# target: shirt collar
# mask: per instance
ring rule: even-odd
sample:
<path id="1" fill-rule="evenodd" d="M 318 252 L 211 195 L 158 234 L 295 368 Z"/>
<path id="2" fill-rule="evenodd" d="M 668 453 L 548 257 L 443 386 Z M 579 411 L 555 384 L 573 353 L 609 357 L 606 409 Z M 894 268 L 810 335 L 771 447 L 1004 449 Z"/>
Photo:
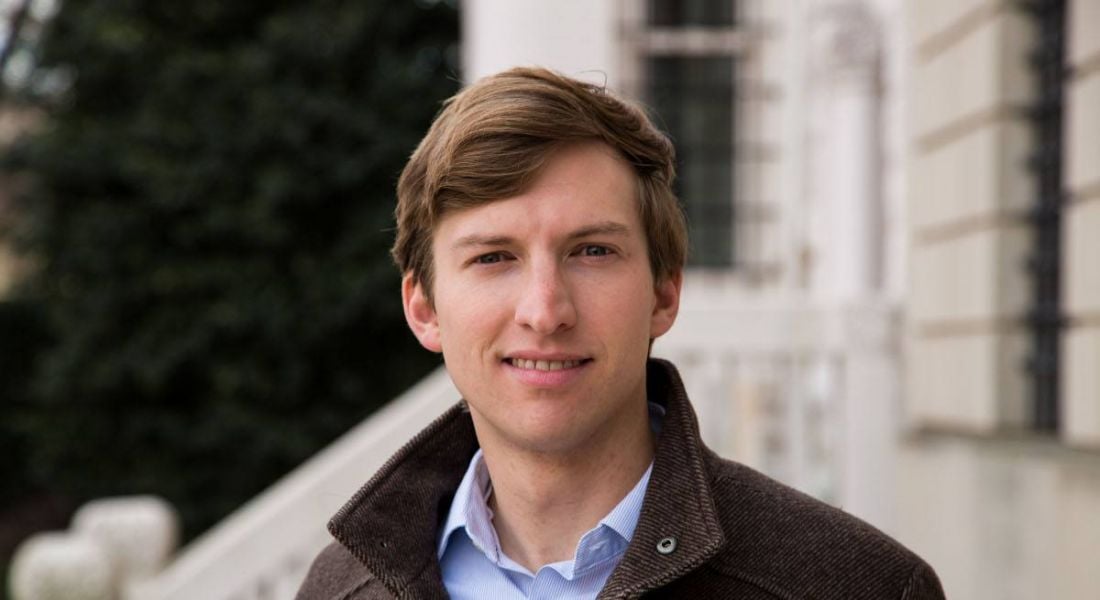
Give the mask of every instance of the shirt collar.
<path id="1" fill-rule="evenodd" d="M 605 526 L 617 533 L 624 542 L 628 542 L 632 539 L 638 520 L 642 503 L 652 470 L 652 463 L 651 463 L 633 489 L 600 521 L 599 525 Z"/>
<path id="2" fill-rule="evenodd" d="M 493 513 L 487 502 L 491 491 L 491 483 L 482 450 L 478 449 L 470 461 L 462 480 L 456 490 L 453 502 L 440 533 L 436 556 L 442 559 L 454 532 L 464 528 L 472 543 L 494 563 L 500 564 L 502 559 L 498 540 L 492 523 Z M 582 536 L 579 548 L 586 538 L 603 527 L 607 527 L 620 537 L 624 547 L 632 539 L 653 466 L 652 462 L 629 493 L 591 530 Z M 656 434 L 660 433 L 665 409 L 657 403 L 648 402 L 651 429 Z"/>
<path id="3" fill-rule="evenodd" d="M 475 546 L 483 552 L 494 562 L 499 562 L 499 543 L 492 525 L 493 514 L 487 502 L 491 484 L 481 449 L 478 449 L 470 461 L 464 476 L 455 493 L 454 499 L 441 532 L 436 555 L 442 559 L 452 535 L 456 530 L 464 528 Z"/>

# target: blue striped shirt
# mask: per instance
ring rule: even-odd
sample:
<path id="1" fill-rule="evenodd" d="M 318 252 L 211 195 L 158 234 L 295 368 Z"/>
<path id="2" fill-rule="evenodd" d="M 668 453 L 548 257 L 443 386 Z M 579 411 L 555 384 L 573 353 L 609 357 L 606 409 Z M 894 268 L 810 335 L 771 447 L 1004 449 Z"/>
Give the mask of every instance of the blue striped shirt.
<path id="1" fill-rule="evenodd" d="M 481 451 L 477 450 L 458 488 L 447 518 L 441 531 L 438 551 L 445 587 L 454 600 L 556 599 L 595 599 L 625 552 L 636 526 L 652 468 L 652 463 L 629 493 L 593 528 L 581 536 L 572 559 L 545 565 L 533 573 L 502 552 L 492 521 L 493 514 L 488 504 L 492 484 Z M 663 411 L 660 406 L 650 403 L 651 426 L 658 432 Z"/>

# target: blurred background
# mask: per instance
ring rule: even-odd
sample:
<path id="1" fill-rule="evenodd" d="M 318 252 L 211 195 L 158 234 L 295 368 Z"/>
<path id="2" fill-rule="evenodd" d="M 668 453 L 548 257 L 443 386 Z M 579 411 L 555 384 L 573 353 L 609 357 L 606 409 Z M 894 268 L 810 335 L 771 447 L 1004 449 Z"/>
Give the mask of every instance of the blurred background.
<path id="1" fill-rule="evenodd" d="M 678 146 L 679 192 L 690 222 L 692 249 L 679 322 L 653 350 L 680 365 L 711 447 L 873 523 L 924 556 L 938 570 L 950 599 L 1100 598 L 1100 266 L 1100 116 L 1100 0 L 439 0 L 348 2 L 3 0 L 0 5 L 0 566 L 13 598 L 291 599 L 311 559 L 328 540 L 323 524 L 387 457 L 458 396 L 434 357 L 419 349 L 401 318 L 397 275 L 388 258 L 396 177 L 443 100 L 465 83 L 520 63 L 548 66 L 638 99 Z"/>

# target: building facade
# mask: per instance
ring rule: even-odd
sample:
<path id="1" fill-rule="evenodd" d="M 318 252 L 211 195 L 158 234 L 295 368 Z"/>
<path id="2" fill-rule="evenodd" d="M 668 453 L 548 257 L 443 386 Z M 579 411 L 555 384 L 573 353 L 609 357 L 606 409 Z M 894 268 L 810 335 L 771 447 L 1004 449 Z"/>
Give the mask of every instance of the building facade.
<path id="1" fill-rule="evenodd" d="M 900 532 L 937 567 L 951 598 L 1094 598 L 1100 591 L 1095 557 L 1100 556 L 1100 388 L 1100 270 L 1093 262 L 1100 250 L 1100 1 L 1071 0 L 1064 2 L 935 1 L 908 4 L 908 72 L 911 104 L 908 162 L 910 288 L 907 297 L 905 403 L 912 428 L 903 441 L 899 466 Z"/>

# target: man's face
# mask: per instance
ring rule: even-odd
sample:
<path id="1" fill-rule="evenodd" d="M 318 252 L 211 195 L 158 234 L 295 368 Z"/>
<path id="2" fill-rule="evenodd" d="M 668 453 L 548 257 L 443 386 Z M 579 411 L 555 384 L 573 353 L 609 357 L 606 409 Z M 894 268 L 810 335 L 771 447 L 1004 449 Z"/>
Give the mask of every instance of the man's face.
<path id="1" fill-rule="evenodd" d="M 649 342 L 669 330 L 677 313 L 681 278 L 677 276 L 655 285 L 650 266 L 645 234 L 638 214 L 634 177 L 628 165 L 605 144 L 590 143 L 567 146 L 554 153 L 528 190 L 517 196 L 446 215 L 438 225 L 433 240 L 434 266 L 434 306 L 409 275 L 402 287 L 407 319 L 424 347 L 442 353 L 451 377 L 469 405 L 482 446 L 492 443 L 539 452 L 567 452 L 616 434 L 616 418 L 627 410 L 644 411 L 645 367 Z"/>

